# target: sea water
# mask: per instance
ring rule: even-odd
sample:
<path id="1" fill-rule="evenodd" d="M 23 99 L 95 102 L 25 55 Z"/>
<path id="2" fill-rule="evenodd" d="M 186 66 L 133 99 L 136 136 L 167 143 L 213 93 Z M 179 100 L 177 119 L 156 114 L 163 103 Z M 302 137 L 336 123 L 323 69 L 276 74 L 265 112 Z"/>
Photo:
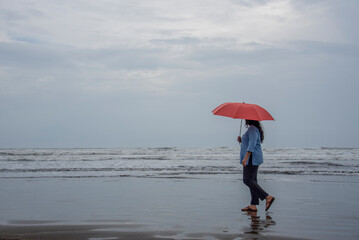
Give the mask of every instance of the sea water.
<path id="1" fill-rule="evenodd" d="M 256 237 L 267 236 L 297 237 L 311 239 L 358 239 L 359 207 L 357 199 L 359 195 L 359 149 L 327 148 L 316 148 L 264 149 L 264 162 L 260 167 L 259 180 L 261 187 L 277 198 L 269 213 L 264 211 L 264 201 L 258 207 L 258 218 L 254 219 L 262 225 L 254 229 L 253 219 L 240 210 L 250 202 L 250 191 L 241 181 L 242 167 L 239 162 L 239 147 L 178 148 L 128 148 L 106 149 L 0 149 L 0 225 L 18 226 L 63 225 L 99 225 L 106 235 L 108 231 L 175 231 L 184 234 L 177 239 L 195 238 L 199 235 L 184 235 L 205 233 L 236 234 L 246 239 L 246 234 L 250 233 Z M 120 224 L 144 226 L 133 229 L 109 229 L 105 225 Z M 272 225 L 266 226 L 268 216 Z"/>
<path id="2" fill-rule="evenodd" d="M 242 168 L 239 162 L 239 147 L 207 147 L 197 148 L 165 147 L 163 148 L 123 148 L 109 149 L 105 148 L 79 149 L 0 149 L 0 178 L 62 178 L 137 177 L 184 178 L 196 178 L 206 176 L 229 176 L 241 174 Z M 270 148 L 263 150 L 264 156 L 264 162 L 260 168 L 260 173 L 266 175 L 300 175 L 359 176 L 359 148 Z"/>

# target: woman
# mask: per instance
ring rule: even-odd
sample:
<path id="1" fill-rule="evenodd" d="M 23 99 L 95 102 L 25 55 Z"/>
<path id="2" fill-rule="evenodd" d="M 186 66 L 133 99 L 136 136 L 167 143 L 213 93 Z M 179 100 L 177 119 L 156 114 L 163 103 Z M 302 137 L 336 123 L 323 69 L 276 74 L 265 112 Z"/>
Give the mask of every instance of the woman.
<path id="1" fill-rule="evenodd" d="M 246 211 L 256 212 L 257 210 L 256 205 L 259 205 L 259 199 L 263 200 L 266 199 L 266 211 L 270 208 L 275 199 L 275 198 L 267 193 L 258 185 L 257 180 L 257 174 L 259 165 L 263 163 L 263 156 L 262 152 L 261 145 L 264 139 L 264 134 L 263 130 L 259 121 L 250 120 L 246 120 L 246 125 L 248 129 L 242 137 L 238 136 L 238 141 L 243 143 L 241 144 L 240 159 L 241 163 L 243 166 L 243 182 L 249 187 L 251 195 L 251 204 L 241 210 Z"/>

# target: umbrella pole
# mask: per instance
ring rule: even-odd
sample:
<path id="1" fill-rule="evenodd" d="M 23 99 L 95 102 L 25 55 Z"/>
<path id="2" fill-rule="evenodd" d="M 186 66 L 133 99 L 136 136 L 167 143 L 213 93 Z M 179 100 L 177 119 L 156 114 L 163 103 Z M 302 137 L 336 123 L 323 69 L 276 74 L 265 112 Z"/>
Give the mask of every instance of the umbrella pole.
<path id="1" fill-rule="evenodd" d="M 240 126 L 239 136 L 242 137 L 241 134 L 242 127 L 242 123 L 243 119 L 241 119 Z M 239 142 L 239 145 L 241 145 L 241 142 Z"/>
<path id="2" fill-rule="evenodd" d="M 241 137 L 242 123 L 243 119 L 241 119 L 240 125 L 240 129 L 239 136 Z"/>

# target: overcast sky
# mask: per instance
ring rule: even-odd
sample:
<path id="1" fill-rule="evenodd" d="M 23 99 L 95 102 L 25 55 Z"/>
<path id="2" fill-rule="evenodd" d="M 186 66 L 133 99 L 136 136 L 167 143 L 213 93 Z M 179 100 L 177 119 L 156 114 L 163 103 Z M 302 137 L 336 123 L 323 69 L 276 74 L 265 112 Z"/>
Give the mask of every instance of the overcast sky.
<path id="1" fill-rule="evenodd" d="M 102 0 L 43 1 L 39 0 L 0 0 L 0 147 L 149 147 L 172 146 L 235 146 L 241 121 L 212 115 L 211 110 L 225 102 L 240 102 L 255 103 L 267 109 L 276 120 L 263 122 L 266 136 L 264 147 L 359 147 L 359 27 L 359 0 L 335 0 L 301 1 L 291 0 L 258 1 L 248 0 Z"/>

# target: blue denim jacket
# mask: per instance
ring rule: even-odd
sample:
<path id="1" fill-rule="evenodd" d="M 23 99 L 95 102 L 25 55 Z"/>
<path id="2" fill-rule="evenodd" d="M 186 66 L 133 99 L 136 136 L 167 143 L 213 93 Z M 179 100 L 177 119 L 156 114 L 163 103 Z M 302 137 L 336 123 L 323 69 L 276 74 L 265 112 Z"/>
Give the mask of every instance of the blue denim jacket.
<path id="1" fill-rule="evenodd" d="M 246 132 L 242 137 L 241 149 L 240 152 L 240 162 L 242 163 L 243 160 L 245 156 L 248 151 L 252 153 L 252 164 L 255 165 L 259 165 L 263 163 L 263 156 L 261 146 L 261 142 L 260 133 L 258 128 L 254 126 L 250 126 Z"/>

